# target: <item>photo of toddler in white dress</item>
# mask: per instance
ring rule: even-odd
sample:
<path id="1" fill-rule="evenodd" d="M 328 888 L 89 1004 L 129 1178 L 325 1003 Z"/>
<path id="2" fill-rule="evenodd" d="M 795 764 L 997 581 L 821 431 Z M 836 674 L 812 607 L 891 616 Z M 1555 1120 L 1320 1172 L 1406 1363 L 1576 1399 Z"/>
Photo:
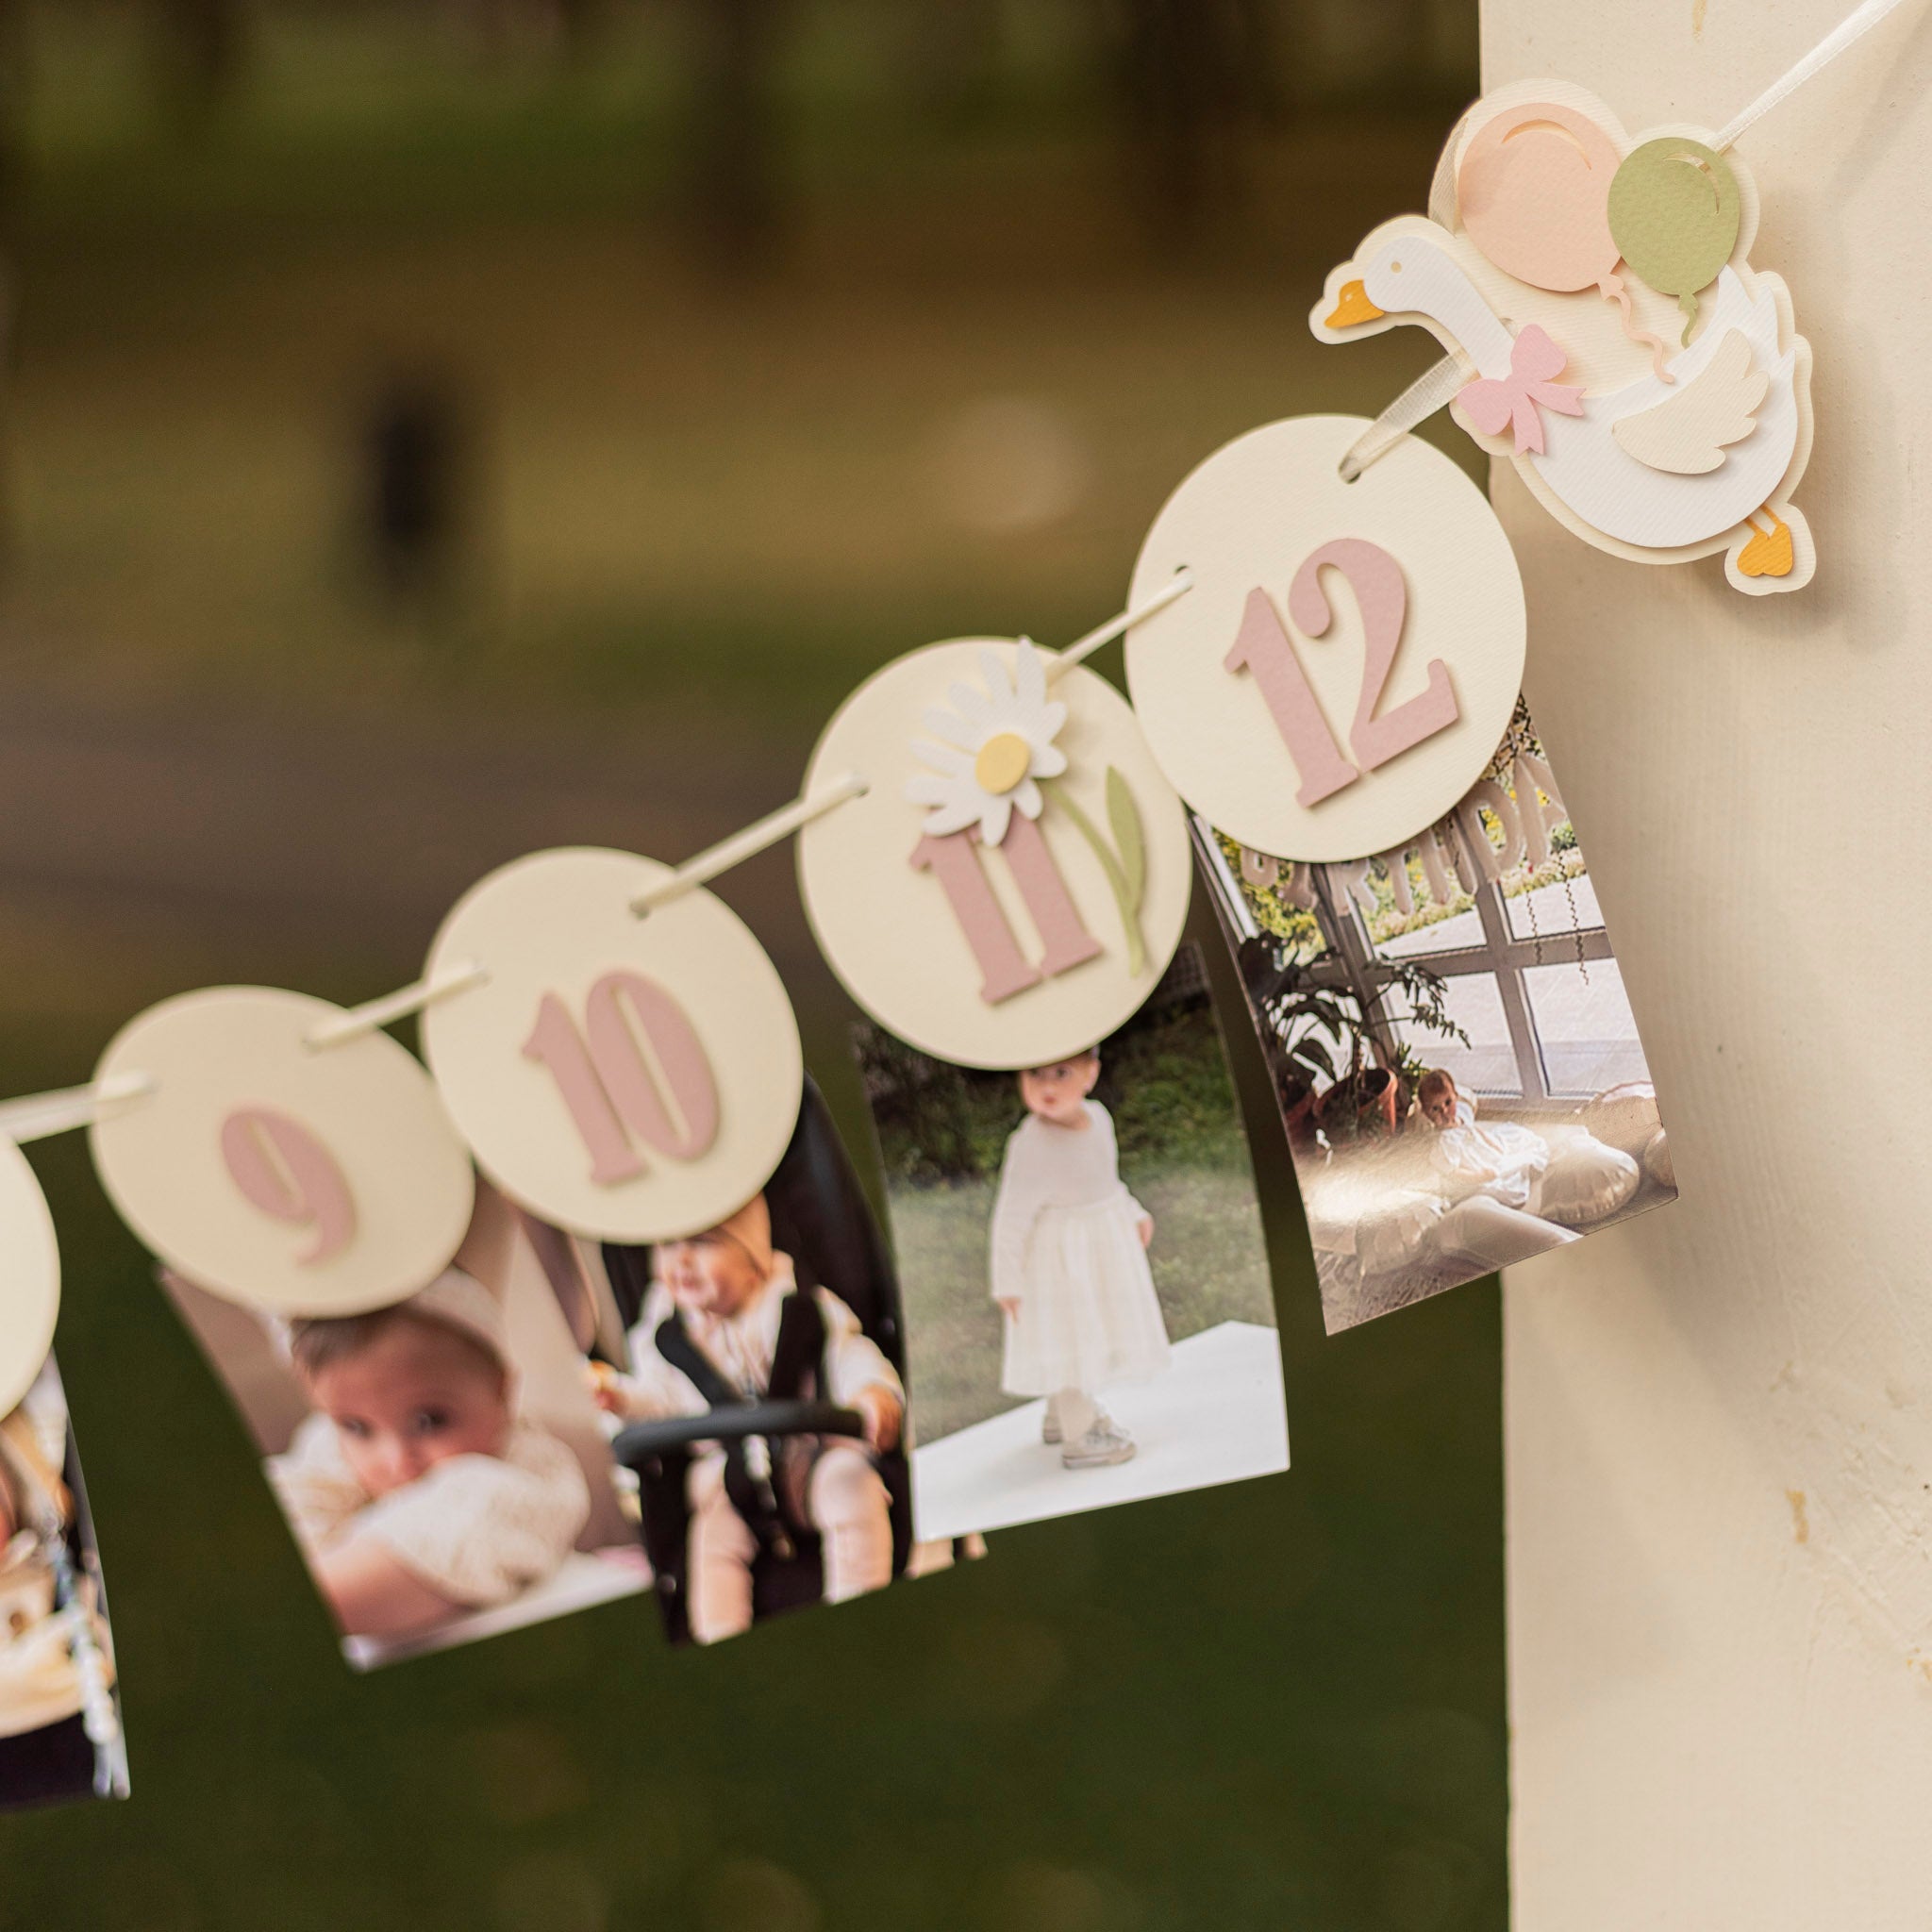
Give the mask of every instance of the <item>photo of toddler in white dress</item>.
<path id="1" fill-rule="evenodd" d="M 1276 1473 L 1289 1466 L 1286 1406 L 1268 1257 L 1243 1125 L 1199 949 L 1185 945 L 1139 1014 L 1097 1045 L 1018 1073 L 968 1068 L 937 1059 L 876 1028 L 860 1029 L 858 1054 L 878 1136 L 905 1318 L 912 1531 L 921 1540 L 953 1538 Z"/>
<path id="2" fill-rule="evenodd" d="M 1146 1381 L 1170 1367 L 1170 1345 L 1146 1253 L 1155 1234 L 1155 1221 L 1121 1180 L 1113 1119 L 1091 1095 L 1101 1071 L 1098 1050 L 1016 1076 L 1026 1117 L 1008 1141 L 992 1218 L 991 1241 L 991 1290 L 1006 1321 L 1001 1388 L 1009 1394 L 1048 1397 L 1041 1436 L 1070 1470 L 1125 1462 L 1136 1453 L 1132 1437 L 1099 1405 L 1100 1391 L 1118 1383 Z"/>

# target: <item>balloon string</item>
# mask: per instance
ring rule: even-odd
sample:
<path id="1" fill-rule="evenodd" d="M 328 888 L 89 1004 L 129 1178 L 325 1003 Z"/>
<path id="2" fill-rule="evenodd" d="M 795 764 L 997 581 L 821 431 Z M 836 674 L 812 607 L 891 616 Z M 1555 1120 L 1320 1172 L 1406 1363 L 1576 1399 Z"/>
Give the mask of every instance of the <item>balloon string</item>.
<path id="1" fill-rule="evenodd" d="M 1737 115 L 1713 139 L 1711 146 L 1720 153 L 1731 146 L 1748 127 L 1880 23 L 1899 6 L 1902 0 L 1865 0 L 1834 31 L 1820 42 Z"/>
<path id="2" fill-rule="evenodd" d="M 1648 344 L 1651 348 L 1654 372 L 1665 383 L 1674 383 L 1674 377 L 1666 367 L 1666 346 L 1657 335 L 1636 327 L 1631 297 L 1621 276 L 1613 271 L 1599 283 L 1599 293 L 1619 303 L 1624 334 L 1634 343 Z"/>

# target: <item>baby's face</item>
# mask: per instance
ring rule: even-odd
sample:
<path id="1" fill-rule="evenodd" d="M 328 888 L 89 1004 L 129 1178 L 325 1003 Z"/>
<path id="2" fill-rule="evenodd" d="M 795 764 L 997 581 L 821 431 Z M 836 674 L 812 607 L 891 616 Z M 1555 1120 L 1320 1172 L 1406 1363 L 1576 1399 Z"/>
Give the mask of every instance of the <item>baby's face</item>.
<path id="1" fill-rule="evenodd" d="M 344 1458 L 358 1481 L 372 1497 L 382 1497 L 417 1480 L 438 1464 L 463 1454 L 501 1455 L 510 1429 L 506 1374 L 480 1347 L 438 1323 L 404 1318 L 391 1322 L 359 1352 L 324 1366 L 308 1378 L 309 1398 L 334 1424 Z"/>
<path id="2" fill-rule="evenodd" d="M 763 1282 L 758 1268 L 744 1245 L 724 1231 L 714 1229 L 687 1240 L 659 1243 L 657 1253 L 657 1270 L 677 1307 L 691 1312 L 727 1318 L 737 1313 L 750 1301 Z"/>
<path id="3" fill-rule="evenodd" d="M 1424 1116 L 1439 1129 L 1446 1129 L 1456 1124 L 1457 1108 L 1459 1096 L 1452 1084 L 1434 1091 L 1424 1104 Z"/>
<path id="4" fill-rule="evenodd" d="M 1024 1103 L 1031 1112 L 1057 1124 L 1071 1125 L 1081 1118 L 1082 1107 L 1096 1083 L 1099 1073 L 1099 1058 L 1089 1056 L 1022 1072 L 1018 1078 Z"/>

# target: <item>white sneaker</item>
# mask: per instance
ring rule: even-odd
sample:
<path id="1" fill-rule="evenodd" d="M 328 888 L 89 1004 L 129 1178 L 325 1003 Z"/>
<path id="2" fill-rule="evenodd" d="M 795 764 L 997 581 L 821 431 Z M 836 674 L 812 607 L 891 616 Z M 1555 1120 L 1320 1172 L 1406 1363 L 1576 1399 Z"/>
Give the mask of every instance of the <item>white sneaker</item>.
<path id="1" fill-rule="evenodd" d="M 1064 1468 L 1074 1469 L 1114 1466 L 1131 1459 L 1136 1453 L 1136 1442 L 1116 1424 L 1104 1416 L 1099 1418 L 1078 1441 L 1063 1446 L 1061 1458 Z"/>

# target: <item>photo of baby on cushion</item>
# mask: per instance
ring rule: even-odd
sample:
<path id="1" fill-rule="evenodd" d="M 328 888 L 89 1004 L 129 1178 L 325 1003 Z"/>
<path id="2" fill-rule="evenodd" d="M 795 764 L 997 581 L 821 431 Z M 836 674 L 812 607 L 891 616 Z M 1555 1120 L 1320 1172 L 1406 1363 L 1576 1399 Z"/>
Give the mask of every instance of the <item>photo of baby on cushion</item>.
<path id="1" fill-rule="evenodd" d="M 600 1419 L 583 1385 L 580 1349 L 538 1249 L 545 1233 L 481 1180 L 473 1222 L 454 1263 L 398 1303 L 352 1316 L 283 1320 L 225 1301 L 164 1269 L 161 1281 L 232 1393 L 262 1454 L 264 1470 L 352 1662 L 360 1668 L 494 1634 L 648 1588 L 648 1570 L 622 1500 Z"/>
<path id="2" fill-rule="evenodd" d="M 1576 833 L 1525 707 L 1521 706 L 1495 759 L 1456 810 L 1402 849 L 1348 864 L 1294 864 L 1245 849 L 1196 818 L 1196 859 L 1238 962 L 1294 1159 L 1331 1334 L 1519 1261 L 1676 1197 L 1674 1174 L 1646 1058 Z"/>

